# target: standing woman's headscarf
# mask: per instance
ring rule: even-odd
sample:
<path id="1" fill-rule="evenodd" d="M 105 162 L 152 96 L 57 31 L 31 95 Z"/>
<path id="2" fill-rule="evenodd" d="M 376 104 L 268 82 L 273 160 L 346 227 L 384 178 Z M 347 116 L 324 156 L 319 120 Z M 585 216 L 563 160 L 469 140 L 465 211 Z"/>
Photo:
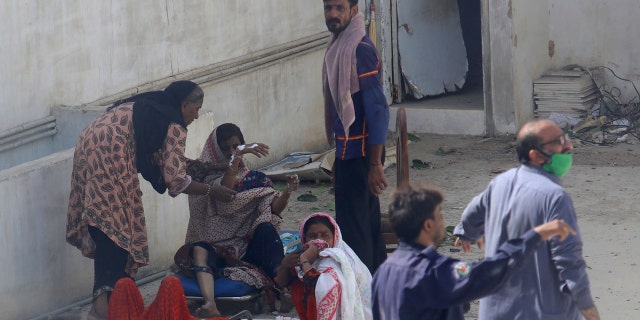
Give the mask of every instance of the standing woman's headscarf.
<path id="1" fill-rule="evenodd" d="M 154 189 L 159 193 L 164 193 L 167 187 L 163 179 L 161 169 L 153 159 L 153 155 L 162 147 L 167 135 L 168 128 L 171 122 L 175 122 L 186 129 L 186 124 L 182 115 L 181 105 L 194 89 L 199 88 L 197 84 L 191 81 L 175 81 L 162 91 L 156 91 L 139 94 L 127 99 L 116 102 L 109 109 L 113 108 L 123 103 L 134 102 L 133 109 L 133 122 L 136 150 L 136 163 L 137 171 L 142 174 L 143 178 L 151 183 Z"/>
<path id="2" fill-rule="evenodd" d="M 313 267 L 321 273 L 316 283 L 315 294 L 317 311 L 321 319 L 336 319 L 365 320 L 372 319 L 371 304 L 371 275 L 368 269 L 355 253 L 342 239 L 341 232 L 334 218 L 325 213 L 315 213 L 302 220 L 299 230 L 302 244 L 314 239 L 306 239 L 304 232 L 305 225 L 309 219 L 320 216 L 325 218 L 333 225 L 334 233 L 334 244 L 332 248 L 326 248 L 319 253 L 319 258 L 314 261 Z M 340 291 L 340 302 L 335 299 Z M 336 309 L 339 303 L 339 310 Z"/>

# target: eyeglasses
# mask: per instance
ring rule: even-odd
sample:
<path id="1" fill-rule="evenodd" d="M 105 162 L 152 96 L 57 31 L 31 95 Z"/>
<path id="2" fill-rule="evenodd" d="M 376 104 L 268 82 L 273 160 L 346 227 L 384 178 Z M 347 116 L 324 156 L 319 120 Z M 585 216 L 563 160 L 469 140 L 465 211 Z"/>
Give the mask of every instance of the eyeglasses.
<path id="1" fill-rule="evenodd" d="M 570 138 L 568 134 L 565 133 L 557 137 L 550 141 L 543 143 L 540 144 L 540 147 L 550 144 L 558 144 L 564 146 L 569 140 L 570 142 Z"/>

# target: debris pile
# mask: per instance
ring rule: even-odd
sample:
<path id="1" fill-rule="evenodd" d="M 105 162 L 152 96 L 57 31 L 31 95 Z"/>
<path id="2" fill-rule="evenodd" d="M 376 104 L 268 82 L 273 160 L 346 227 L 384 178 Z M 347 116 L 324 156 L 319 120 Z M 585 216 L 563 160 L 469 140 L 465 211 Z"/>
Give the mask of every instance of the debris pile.
<path id="1" fill-rule="evenodd" d="M 598 90 L 595 84 L 592 80 L 587 72 L 580 70 L 553 70 L 548 72 L 533 82 L 534 88 L 534 101 L 536 106 L 535 113 L 541 117 L 548 117 L 553 112 L 575 117 L 584 117 L 599 97 Z"/>
<path id="2" fill-rule="evenodd" d="M 640 116 L 640 93 L 632 81 L 618 76 L 613 70 L 607 67 L 601 67 L 588 68 L 572 65 L 559 70 L 550 71 L 534 82 L 534 100 L 536 107 L 534 112 L 537 117 L 549 118 L 555 122 L 576 140 L 585 144 L 606 145 L 625 142 L 633 144 L 637 143 L 640 132 L 639 124 Z M 621 85 L 634 90 L 631 97 L 624 97 L 625 87 L 615 86 Z M 615 82 L 616 85 L 610 85 L 608 81 Z"/>

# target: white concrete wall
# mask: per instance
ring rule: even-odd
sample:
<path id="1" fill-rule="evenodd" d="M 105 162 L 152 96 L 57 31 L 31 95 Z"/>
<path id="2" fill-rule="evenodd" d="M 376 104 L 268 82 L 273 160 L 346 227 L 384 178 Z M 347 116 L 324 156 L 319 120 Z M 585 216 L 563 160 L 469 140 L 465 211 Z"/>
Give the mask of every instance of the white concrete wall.
<path id="1" fill-rule="evenodd" d="M 1 319 L 26 319 L 64 306 L 90 296 L 93 282 L 93 260 L 83 257 L 79 250 L 65 242 L 66 215 L 70 186 L 71 169 L 74 149 L 69 149 L 34 161 L 0 172 L 0 224 L 1 228 L 0 259 L 0 299 Z M 140 269 L 138 276 L 142 277 L 166 269 L 172 263 L 175 251 L 183 244 L 188 220 L 187 195 L 172 198 L 166 194 L 159 196 L 147 182 L 141 178 L 144 206 L 149 239 L 150 265 Z M 189 126 L 190 133 L 203 134 L 209 131 L 214 122 L 212 113 L 206 113 Z M 187 138 L 187 156 L 199 154 L 199 146 L 195 139 Z"/>
<path id="2" fill-rule="evenodd" d="M 553 66 L 559 67 L 569 64 L 580 64 L 588 67 L 597 66 L 603 66 L 611 68 L 621 77 L 635 82 L 636 86 L 640 86 L 640 44 L 635 37 L 635 30 L 640 29 L 640 20 L 637 16 L 640 12 L 640 2 L 632 0 L 549 0 L 551 4 L 550 39 L 554 41 L 556 53 L 552 60 Z M 609 72 L 605 72 L 611 85 L 621 87 L 623 94 L 623 102 L 636 96 L 636 103 L 639 97 L 630 84 L 615 79 Z"/>
<path id="3" fill-rule="evenodd" d="M 0 319 L 19 319 L 32 317 L 61 307 L 90 296 L 93 277 L 92 261 L 81 256 L 80 252 L 67 244 L 64 239 L 73 150 L 71 149 L 0 172 L 0 225 L 4 229 L 1 234 L 4 241 L 0 245 L 1 267 L 8 272 L 0 273 L 0 310 L 4 311 Z M 198 157 L 205 140 L 214 126 L 226 122 L 234 122 L 242 128 L 247 140 L 264 142 L 272 146 L 270 156 L 260 160 L 247 158 L 249 165 L 256 168 L 279 159 L 287 153 L 302 150 L 318 151 L 326 148 L 324 133 L 319 71 L 321 67 L 323 51 L 320 50 L 205 87 L 205 102 L 199 119 L 189 126 L 186 156 L 193 158 Z M 186 195 L 173 199 L 166 195 L 157 195 L 147 182 L 143 181 L 144 202 L 150 247 L 151 265 L 141 269 L 139 276 L 165 269 L 171 264 L 175 251 L 183 244 L 188 218 Z M 77 133 L 105 107 L 61 108 L 54 113 L 59 116 L 68 140 L 76 141 Z M 16 295 L 18 289 L 22 294 Z"/>
<path id="4" fill-rule="evenodd" d="M 189 156 L 197 158 L 213 126 L 226 122 L 236 123 L 242 130 L 246 140 L 263 142 L 270 146 L 270 156 L 259 159 L 247 156 L 246 163 L 255 168 L 279 160 L 285 155 L 295 151 L 321 151 L 328 148 L 324 134 L 323 111 L 320 73 L 324 51 L 320 49 L 309 53 L 215 83 L 202 86 L 206 96 L 200 114 L 209 112 L 213 114 L 213 122 L 205 131 L 197 131 L 189 126 L 189 136 L 198 152 Z M 106 106 L 55 107 L 52 112 L 58 120 L 59 131 L 54 142 L 56 150 L 73 147 L 80 132 L 84 127 L 106 108 Z"/>
<path id="5" fill-rule="evenodd" d="M 637 14 L 640 10 L 640 3 L 632 0 L 554 0 L 538 1 L 516 0 L 509 1 L 495 0 L 487 0 L 485 8 L 485 31 L 482 36 L 489 38 L 484 43 L 484 53 L 489 75 L 489 84 L 491 109 L 488 114 L 494 122 L 496 133 L 513 133 L 522 124 L 533 117 L 532 82 L 548 69 L 562 67 L 569 64 L 578 64 L 586 67 L 603 66 L 611 68 L 620 76 L 640 84 L 640 45 L 628 31 L 640 28 L 640 22 L 637 18 Z M 623 103 L 638 95 L 630 84 L 616 79 L 608 72 L 604 72 L 610 85 L 621 88 Z"/>
<path id="6" fill-rule="evenodd" d="M 0 307 L 3 311 L 2 319 L 22 319 L 35 315 L 37 311 L 27 310 L 34 306 L 41 311 L 52 307 L 63 299 L 77 299 L 83 291 L 92 290 L 87 286 L 79 290 L 66 290 L 64 284 L 61 289 L 47 284 L 59 284 L 66 279 L 70 285 L 83 282 L 89 284 L 93 280 L 88 278 L 89 264 L 78 259 L 77 255 L 72 255 L 70 246 L 65 246 L 64 237 L 66 220 L 64 207 L 68 201 L 71 158 L 68 152 L 47 157 L 35 163 L 26 164 L 15 168 L 11 173 L 7 170 L 0 172 L 0 190 L 2 206 L 0 214 L 1 238 L 0 253 L 3 257 L 0 261 L 0 267 L 3 271 L 0 275 Z"/>
<path id="7" fill-rule="evenodd" d="M 490 17 L 483 20 L 483 65 L 486 89 L 490 90 L 490 95 L 485 100 L 490 99 L 485 102 L 487 111 L 487 131 L 490 135 L 513 131 L 515 117 L 513 104 L 514 96 L 513 70 L 514 66 L 513 49 L 513 26 L 511 1 L 493 0 L 486 0 L 483 4 L 483 18 Z"/>
<path id="8" fill-rule="evenodd" d="M 513 26 L 514 30 L 512 39 L 514 58 L 514 73 L 513 77 L 514 89 L 514 128 L 508 132 L 515 132 L 525 122 L 533 118 L 534 105 L 533 98 L 533 81 L 550 67 L 549 44 L 549 9 L 547 1 L 533 1 L 519 0 L 513 2 Z"/>
<path id="9" fill-rule="evenodd" d="M 619 0 L 609 1 L 590 0 L 578 1 L 564 1 L 550 0 L 550 39 L 555 43 L 555 52 L 552 61 L 555 66 L 561 66 L 569 64 L 578 64 L 589 66 L 601 64 L 605 61 L 604 56 L 605 46 L 612 46 L 608 51 L 616 55 L 621 54 L 630 54 L 631 45 L 625 50 L 615 42 L 625 42 L 628 36 L 627 31 L 630 25 L 638 24 L 635 18 L 638 12 L 638 4 L 634 1 Z M 615 34 L 620 31 L 623 34 Z"/>
<path id="10" fill-rule="evenodd" d="M 5 102 L 0 106 L 0 132 L 54 114 L 58 118 L 60 131 L 55 138 L 22 147 L 57 150 L 75 141 L 78 132 L 105 107 L 84 104 L 196 70 L 300 39 L 326 31 L 320 0 L 313 6 L 307 2 L 284 0 L 276 4 L 260 0 L 180 1 L 91 2 L 75 0 L 61 0 L 30 2 L 10 0 L 0 3 L 0 30 L 12 30 L 0 33 L 0 71 L 0 99 Z M 90 296 L 93 278 L 93 260 L 82 257 L 80 252 L 64 241 L 73 149 L 66 150 L 0 172 L 0 257 L 0 319 L 24 319 L 36 316 Z M 225 122 L 234 122 L 242 128 L 248 141 L 261 141 L 271 145 L 271 155 L 259 161 L 249 159 L 249 165 L 257 168 L 295 150 L 319 151 L 325 148 L 320 75 L 323 50 L 318 49 L 203 85 L 205 100 L 201 117 L 188 127 L 187 157 L 197 157 L 207 136 L 215 125 Z M 156 194 L 147 182 L 142 181 L 152 264 L 139 270 L 140 277 L 168 268 L 176 249 L 183 243 L 188 215 L 186 196 L 171 197 Z"/>
<path id="11" fill-rule="evenodd" d="M 488 91 L 485 100 L 487 115 L 487 130 L 489 134 L 515 133 L 520 125 L 533 117 L 532 81 L 540 75 L 550 64 L 547 52 L 549 34 L 548 27 L 548 4 L 547 0 L 539 1 L 513 0 L 506 1 L 498 0 L 486 0 L 483 6 L 483 52 L 485 87 Z"/>
<path id="12" fill-rule="evenodd" d="M 0 94 L 1 106 L 0 131 L 17 125 L 48 116 L 53 105 L 78 105 L 156 80 L 307 36 L 326 30 L 322 14 L 322 5 L 319 1 L 313 5 L 302 1 L 282 0 L 276 5 L 262 0 L 180 1 L 169 0 L 111 1 L 56 0 L 48 1 L 26 1 L 9 0 L 0 2 L 0 41 L 0 68 L 3 72 L 0 82 Z"/>

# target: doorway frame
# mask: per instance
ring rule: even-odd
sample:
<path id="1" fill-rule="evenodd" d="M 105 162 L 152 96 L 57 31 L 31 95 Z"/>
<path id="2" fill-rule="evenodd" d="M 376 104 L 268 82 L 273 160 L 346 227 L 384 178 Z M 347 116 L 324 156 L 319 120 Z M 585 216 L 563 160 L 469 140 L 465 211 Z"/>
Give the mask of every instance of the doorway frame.
<path id="1" fill-rule="evenodd" d="M 380 15 L 383 38 L 380 45 L 384 47 L 382 51 L 383 66 L 388 65 L 385 71 L 391 75 L 384 78 L 383 84 L 389 86 L 390 96 L 388 99 L 391 104 L 400 104 L 405 100 L 402 94 L 403 90 L 403 81 L 401 73 L 400 60 L 398 49 L 398 25 L 397 6 L 398 0 L 390 0 L 380 3 L 382 0 L 376 0 L 378 7 L 382 9 L 382 14 Z M 481 31 L 483 74 L 483 111 L 485 115 L 485 134 L 488 136 L 494 136 L 496 132 L 494 117 L 493 99 L 491 45 L 491 16 L 490 12 L 491 4 L 491 0 L 481 0 Z M 386 56 L 387 52 L 390 52 L 390 57 Z M 391 40 L 385 40 L 387 36 Z M 384 46 L 390 46 L 389 50 Z"/>

